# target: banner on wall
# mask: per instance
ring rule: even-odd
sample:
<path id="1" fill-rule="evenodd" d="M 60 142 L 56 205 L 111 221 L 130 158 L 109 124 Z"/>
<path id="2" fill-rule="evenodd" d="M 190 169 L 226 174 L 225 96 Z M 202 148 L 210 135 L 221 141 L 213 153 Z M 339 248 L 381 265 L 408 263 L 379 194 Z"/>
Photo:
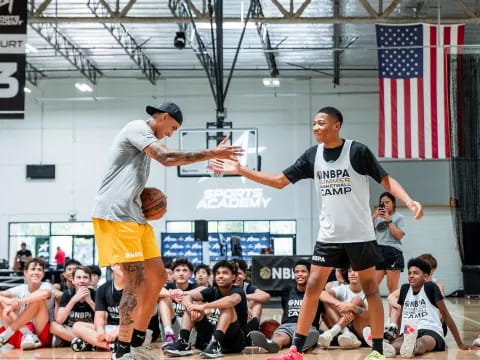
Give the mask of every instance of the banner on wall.
<path id="1" fill-rule="evenodd" d="M 24 97 L 26 56 L 25 52 L 26 46 L 27 2 L 25 0 L 0 0 L 0 119 L 24 119 Z"/>
<path id="2" fill-rule="evenodd" d="M 267 255 L 263 256 L 252 256 L 252 283 L 259 288 L 265 291 L 280 291 L 286 287 L 294 284 L 294 276 L 293 267 L 296 262 L 301 259 L 309 261 L 311 260 L 311 256 L 276 256 Z"/>
<path id="3" fill-rule="evenodd" d="M 36 237 L 35 248 L 35 256 L 44 258 L 47 262 L 49 262 L 50 256 L 50 238 L 48 237 Z"/>
<path id="4" fill-rule="evenodd" d="M 162 256 L 175 259 L 178 258 L 186 258 L 195 266 L 202 263 L 202 242 L 194 240 L 194 236 L 193 233 L 162 233 L 161 238 L 161 242 Z"/>

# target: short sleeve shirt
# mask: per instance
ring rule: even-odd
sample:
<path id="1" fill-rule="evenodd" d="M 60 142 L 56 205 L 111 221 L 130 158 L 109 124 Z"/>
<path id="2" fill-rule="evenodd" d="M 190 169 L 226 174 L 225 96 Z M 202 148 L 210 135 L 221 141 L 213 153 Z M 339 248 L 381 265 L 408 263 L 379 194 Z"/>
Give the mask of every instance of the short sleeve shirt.
<path id="1" fill-rule="evenodd" d="M 72 327 L 75 322 L 81 322 L 93 323 L 94 317 L 94 311 L 87 302 L 80 301 L 76 303 L 73 307 L 67 318 L 63 324 Z M 75 289 L 67 289 L 63 294 L 61 298 L 59 307 L 65 307 L 75 295 Z M 95 292 L 93 289 L 89 289 L 91 298 L 95 300 Z"/>
<path id="2" fill-rule="evenodd" d="M 357 141 L 353 141 L 350 151 L 350 161 L 355 171 L 362 175 L 367 175 L 373 178 L 376 182 L 380 183 L 384 177 L 388 175 L 369 148 L 365 145 Z M 314 173 L 315 159 L 318 145 L 315 145 L 306 150 L 292 165 L 283 171 L 283 174 L 288 178 L 291 183 L 295 183 L 303 179 L 314 179 Z M 339 157 L 343 148 L 345 141 L 340 147 L 328 149 L 326 147 L 323 154 L 325 161 L 330 162 L 336 161 Z"/>
<path id="3" fill-rule="evenodd" d="M 95 205 L 92 217 L 113 221 L 145 223 L 147 222 L 141 209 L 141 204 L 140 195 L 144 188 L 148 179 L 151 159 L 144 151 L 145 148 L 157 140 L 152 129 L 145 121 L 137 120 L 129 123 L 121 129 L 115 138 L 111 146 L 109 162 L 107 173 L 103 179 L 95 201 Z"/>
<path id="4" fill-rule="evenodd" d="M 95 305 L 95 311 L 104 311 L 108 313 L 107 320 L 107 325 L 119 325 L 119 306 L 123 290 L 118 290 L 115 288 L 112 280 L 109 280 L 98 288 L 96 292 Z"/>
<path id="5" fill-rule="evenodd" d="M 233 286 L 230 291 L 228 295 L 239 294 L 242 300 L 236 305 L 235 304 L 235 309 L 240 326 L 245 332 L 248 318 L 248 307 L 246 297 L 244 290 L 238 287 Z M 224 297 L 220 292 L 217 286 L 214 286 L 204 289 L 200 292 L 202 296 L 204 302 L 210 303 Z"/>
<path id="6" fill-rule="evenodd" d="M 9 289 L 6 291 L 11 294 L 12 297 L 20 300 L 26 298 L 32 294 L 28 288 L 28 284 L 22 284 Z M 47 307 L 49 310 L 49 312 L 53 310 L 55 305 L 54 289 L 52 283 L 42 282 L 40 286 L 39 290 L 48 290 L 51 295 L 46 301 Z M 24 310 L 27 304 L 23 304 L 20 308 L 20 313 Z"/>
<path id="7" fill-rule="evenodd" d="M 390 246 L 395 248 L 401 251 L 401 241 L 395 239 L 392 234 L 388 226 L 383 218 L 378 217 L 374 220 L 374 224 L 376 239 L 378 244 L 384 246 Z M 396 212 L 389 216 L 391 220 L 396 227 L 404 233 L 405 233 L 405 221 L 403 215 Z"/>
<path id="8" fill-rule="evenodd" d="M 173 305 L 176 318 L 177 317 L 183 317 L 185 310 L 186 310 L 182 303 L 181 305 L 174 300 L 172 301 Z M 165 289 L 172 290 L 177 289 L 177 287 L 175 283 L 169 283 L 165 284 Z M 189 291 L 194 289 L 197 288 L 197 284 L 188 283 L 188 286 L 185 291 Z"/>

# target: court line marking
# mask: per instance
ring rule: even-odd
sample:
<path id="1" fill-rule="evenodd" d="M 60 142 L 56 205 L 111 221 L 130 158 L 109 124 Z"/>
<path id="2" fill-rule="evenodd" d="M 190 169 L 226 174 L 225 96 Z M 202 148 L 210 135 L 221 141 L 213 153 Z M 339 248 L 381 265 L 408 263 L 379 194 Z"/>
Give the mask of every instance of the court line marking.
<path id="1" fill-rule="evenodd" d="M 477 325 L 480 325 L 480 322 L 472 319 L 468 317 L 463 316 L 453 312 L 450 312 L 450 314 L 456 317 L 458 317 L 471 322 Z"/>

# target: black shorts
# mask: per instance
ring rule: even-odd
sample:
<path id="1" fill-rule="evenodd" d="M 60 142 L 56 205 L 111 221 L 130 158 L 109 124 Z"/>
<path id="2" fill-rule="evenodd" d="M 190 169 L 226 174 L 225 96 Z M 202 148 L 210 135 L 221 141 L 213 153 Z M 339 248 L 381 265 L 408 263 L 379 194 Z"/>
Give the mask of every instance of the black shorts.
<path id="1" fill-rule="evenodd" d="M 222 344 L 222 352 L 226 354 L 231 353 L 239 353 L 246 347 L 246 337 L 237 320 L 236 322 L 231 323 L 226 332 Z M 195 344 L 195 348 L 202 350 L 207 346 L 211 339 L 215 330 L 215 325 L 211 324 L 205 316 L 201 321 L 195 323 L 195 328 L 197 332 L 197 336 Z"/>
<path id="2" fill-rule="evenodd" d="M 423 336 L 429 336 L 434 338 L 436 342 L 435 348 L 431 351 L 435 352 L 440 351 L 445 351 L 445 342 L 443 338 L 438 334 L 434 331 L 425 329 L 419 329 L 418 332 L 417 339 Z"/>
<path id="3" fill-rule="evenodd" d="M 366 242 L 350 243 L 334 243 L 316 242 L 311 263 L 318 266 L 340 268 L 348 268 L 351 266 L 354 271 L 359 271 L 374 267 L 380 256 L 376 240 Z"/>
<path id="4" fill-rule="evenodd" d="M 378 245 L 379 251 L 383 258 L 378 261 L 375 265 L 377 270 L 400 270 L 403 272 L 405 266 L 404 261 L 403 252 L 391 246 Z"/>

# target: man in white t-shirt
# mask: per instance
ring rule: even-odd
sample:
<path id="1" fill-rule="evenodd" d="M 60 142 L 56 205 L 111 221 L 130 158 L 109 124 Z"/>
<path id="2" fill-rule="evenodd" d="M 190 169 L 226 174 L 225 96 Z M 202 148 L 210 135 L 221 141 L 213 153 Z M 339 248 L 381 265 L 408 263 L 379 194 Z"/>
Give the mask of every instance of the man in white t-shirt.
<path id="1" fill-rule="evenodd" d="M 50 318 L 53 313 L 55 300 L 54 291 L 52 284 L 42 281 L 45 274 L 45 264 L 43 260 L 38 258 L 33 258 L 26 263 L 24 273 L 26 283 L 12 288 L 5 291 L 0 292 L 0 306 L 1 310 L 0 315 L 4 328 L 0 328 L 0 344 L 4 345 L 8 343 L 14 347 L 24 349 L 33 349 L 50 345 L 51 340 L 50 329 Z"/>
<path id="2" fill-rule="evenodd" d="M 334 337 L 338 335 L 338 344 L 344 349 L 361 347 L 362 343 L 358 334 L 362 334 L 363 327 L 368 326 L 369 317 L 366 298 L 361 286 L 357 272 L 349 267 L 348 274 L 349 284 L 344 284 L 322 292 L 320 299 L 325 305 L 326 310 L 325 312 L 326 322 L 331 328 L 322 333 L 319 337 L 319 345 L 325 348 L 328 348 Z"/>

